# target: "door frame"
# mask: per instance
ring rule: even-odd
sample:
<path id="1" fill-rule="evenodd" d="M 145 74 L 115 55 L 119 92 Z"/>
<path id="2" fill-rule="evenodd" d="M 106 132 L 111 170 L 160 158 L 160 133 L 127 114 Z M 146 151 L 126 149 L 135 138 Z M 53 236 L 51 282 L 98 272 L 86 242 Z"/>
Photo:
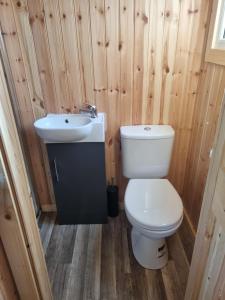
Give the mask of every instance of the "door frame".
<path id="1" fill-rule="evenodd" d="M 223 148 L 225 141 L 225 96 L 224 94 L 218 123 L 213 148 L 213 152 L 210 163 L 203 199 L 197 233 L 193 253 L 185 296 L 185 300 L 193 300 L 198 299 L 199 294 L 203 278 L 208 256 L 210 247 L 211 240 L 213 232 L 214 224 L 214 218 L 211 214 L 212 203 L 215 190 L 218 173 L 220 166 L 221 159 L 223 152 Z"/>
<path id="2" fill-rule="evenodd" d="M 33 278 L 33 287 L 27 285 L 26 278 L 23 278 L 23 270 L 17 270 L 17 272 L 21 272 L 21 280 L 25 288 L 33 288 L 33 300 L 42 299 L 51 300 L 52 296 L 51 287 L 46 264 L 42 244 L 34 210 L 31 187 L 24 160 L 23 154 L 17 129 L 6 81 L 2 63 L 0 62 L 0 117 L 1 153 L 3 165 L 12 201 L 12 205 L 21 229 L 18 233 L 17 237 L 23 245 L 26 240 L 26 259 L 23 266 L 31 271 Z M 19 294 L 21 294 L 21 286 L 17 286 Z M 8 234 L 5 238 L 10 239 L 12 235 Z M 15 251 L 22 251 L 22 249 L 15 249 Z M 13 261 L 8 257 L 9 261 Z M 11 266 L 12 272 L 13 274 L 13 269 Z"/>

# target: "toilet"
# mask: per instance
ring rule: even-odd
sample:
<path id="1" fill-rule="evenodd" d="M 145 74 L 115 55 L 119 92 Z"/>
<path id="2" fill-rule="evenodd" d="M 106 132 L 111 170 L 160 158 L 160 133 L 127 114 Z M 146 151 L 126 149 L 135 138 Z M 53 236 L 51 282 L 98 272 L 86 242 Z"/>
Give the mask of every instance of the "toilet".
<path id="1" fill-rule="evenodd" d="M 167 125 L 135 125 L 133 126 L 123 126 L 120 128 L 121 140 L 122 162 L 123 175 L 129 179 L 125 194 L 125 211 L 128 219 L 132 226 L 131 237 L 133 253 L 139 264 L 145 268 L 150 269 L 159 269 L 165 266 L 168 260 L 168 252 L 165 238 L 175 233 L 181 224 L 183 217 L 183 207 L 182 200 L 173 186 L 165 177 L 167 176 L 170 164 L 175 133 L 172 127 Z"/>

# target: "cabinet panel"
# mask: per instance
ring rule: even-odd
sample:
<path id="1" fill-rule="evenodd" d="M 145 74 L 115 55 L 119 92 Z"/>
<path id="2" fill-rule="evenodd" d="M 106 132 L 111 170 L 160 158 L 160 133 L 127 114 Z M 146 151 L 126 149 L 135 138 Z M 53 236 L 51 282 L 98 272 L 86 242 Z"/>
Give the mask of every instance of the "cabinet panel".
<path id="1" fill-rule="evenodd" d="M 58 220 L 60 224 L 80 224 L 103 223 L 107 222 L 107 208 L 106 189 L 105 166 L 105 162 L 104 143 L 67 143 L 65 144 L 48 144 L 47 147 L 51 170 L 56 201 Z"/>

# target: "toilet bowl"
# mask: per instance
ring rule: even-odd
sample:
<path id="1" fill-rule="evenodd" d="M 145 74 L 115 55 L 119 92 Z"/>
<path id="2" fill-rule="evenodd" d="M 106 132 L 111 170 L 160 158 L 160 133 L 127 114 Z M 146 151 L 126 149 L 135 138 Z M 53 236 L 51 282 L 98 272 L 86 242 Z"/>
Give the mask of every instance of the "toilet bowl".
<path id="1" fill-rule="evenodd" d="M 159 269 L 166 265 L 168 258 L 168 253 L 165 238 L 175 233 L 182 222 L 183 216 L 183 207 L 182 202 L 178 194 L 170 182 L 166 179 L 131 179 L 128 184 L 125 194 L 125 211 L 128 219 L 132 226 L 131 238 L 132 242 L 132 247 L 134 255 L 139 264 L 146 268 L 153 269 Z"/>
<path id="2" fill-rule="evenodd" d="M 133 252 L 136 259 L 143 267 L 151 269 L 158 269 L 163 267 L 167 263 L 168 255 L 165 238 L 175 233 L 182 221 L 183 217 L 183 207 L 181 199 L 172 184 L 165 178 L 168 174 L 171 158 L 175 132 L 171 126 L 167 125 L 135 125 L 131 126 L 124 126 L 120 127 L 121 141 L 122 166 L 123 174 L 129 181 L 125 194 L 125 209 L 127 217 L 132 226 L 131 236 Z"/>

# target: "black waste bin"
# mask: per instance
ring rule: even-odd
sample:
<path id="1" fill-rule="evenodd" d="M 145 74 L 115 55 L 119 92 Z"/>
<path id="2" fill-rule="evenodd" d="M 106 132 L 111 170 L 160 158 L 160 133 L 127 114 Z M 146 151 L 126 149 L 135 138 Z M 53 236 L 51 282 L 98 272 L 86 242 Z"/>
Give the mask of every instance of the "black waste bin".
<path id="1" fill-rule="evenodd" d="M 112 184 L 113 185 L 108 185 L 107 190 L 108 208 L 108 214 L 110 217 L 114 217 L 118 216 L 119 212 L 119 206 L 118 187 Z"/>

